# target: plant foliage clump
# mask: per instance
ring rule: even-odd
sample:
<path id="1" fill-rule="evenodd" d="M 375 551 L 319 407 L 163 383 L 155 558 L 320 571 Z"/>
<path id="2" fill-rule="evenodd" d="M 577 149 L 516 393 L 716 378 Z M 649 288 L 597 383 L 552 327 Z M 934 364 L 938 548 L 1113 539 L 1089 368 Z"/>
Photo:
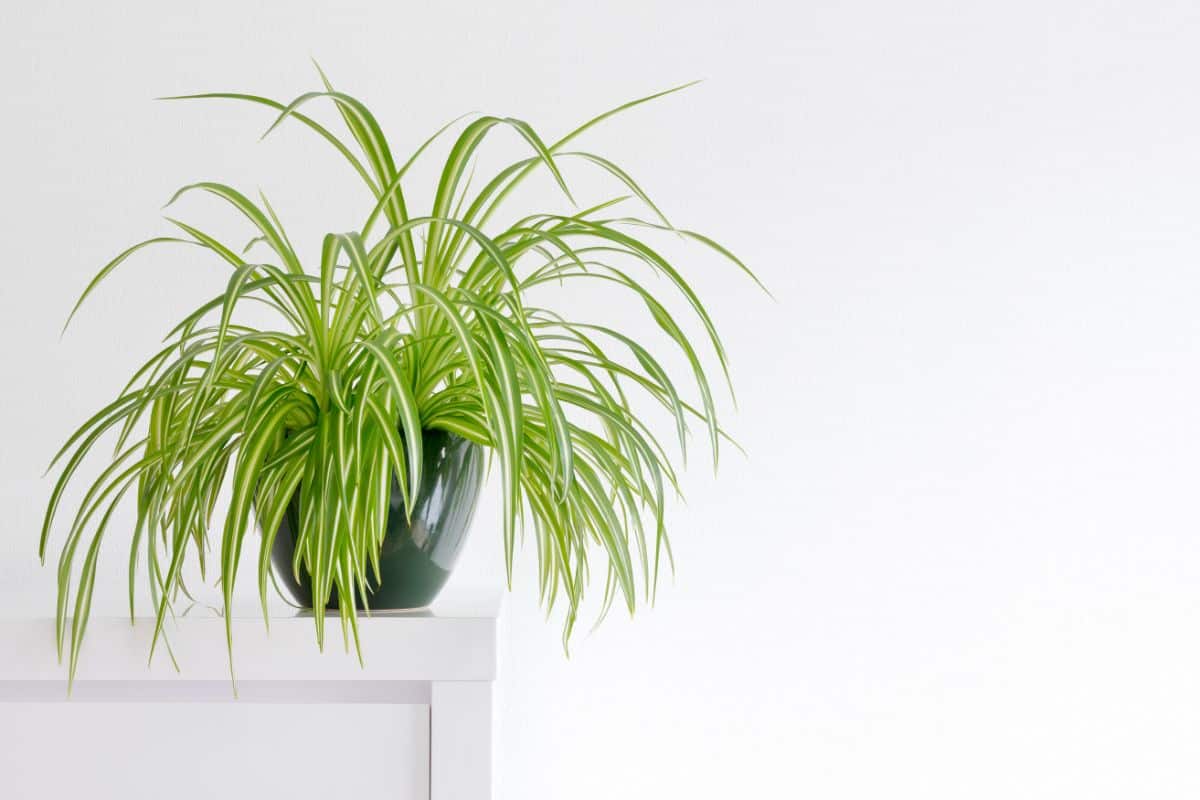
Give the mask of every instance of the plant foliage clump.
<path id="1" fill-rule="evenodd" d="M 73 677 L 88 618 L 98 555 L 114 511 L 132 490 L 137 522 L 128 546 L 130 615 L 134 613 L 135 578 L 143 560 L 157 617 L 151 654 L 182 591 L 185 561 L 195 558 L 202 576 L 211 571 L 210 525 L 220 496 L 228 492 L 216 568 L 226 610 L 231 603 L 245 537 L 258 524 L 257 582 L 266 615 L 272 541 L 290 500 L 299 491 L 300 528 L 293 568 L 310 573 L 315 607 L 324 608 L 332 593 L 369 598 L 368 575 L 378 576 L 378 549 L 385 529 L 388 489 L 394 473 L 407 501 L 422 481 L 422 430 L 442 428 L 492 450 L 502 482 L 504 558 L 510 580 L 518 536 L 529 531 L 537 548 L 542 603 L 566 602 L 564 641 L 570 636 L 598 552 L 606 576 L 602 616 L 618 596 L 632 613 L 639 595 L 652 596 L 662 560 L 671 556 L 664 525 L 664 502 L 678 487 L 671 457 L 630 405 L 634 392 L 660 405 L 672 419 L 682 458 L 691 420 L 704 426 L 715 462 L 721 439 L 710 380 L 697 349 L 663 302 L 644 285 L 647 274 L 663 278 L 696 316 L 728 382 L 725 353 L 710 316 L 675 264 L 647 242 L 648 235 L 667 232 L 715 250 L 749 274 L 742 262 L 706 236 L 671 226 L 629 174 L 603 156 L 567 148 L 578 136 L 612 115 L 684 87 L 635 100 L 594 117 L 550 145 L 521 120 L 484 115 L 465 122 L 441 169 L 432 206 L 424 215 L 410 212 L 402 186 L 412 164 L 450 124 L 399 165 L 375 117 L 362 102 L 333 88 L 323 74 L 324 90 L 303 94 L 287 104 L 249 94 L 213 93 L 171 99 L 221 98 L 249 102 L 278 112 L 271 129 L 288 119 L 307 127 L 340 153 L 372 194 L 373 204 L 359 230 L 325 235 L 318 264 L 305 268 L 265 196 L 256 200 L 215 181 L 186 185 L 175 194 L 210 194 L 249 220 L 257 235 L 246 248 L 235 248 L 187 222 L 167 217 L 176 232 L 137 243 L 108 263 L 87 286 L 74 310 L 128 257 L 155 244 L 201 247 L 229 267 L 227 287 L 181 320 L 116 398 L 74 431 L 51 463 L 61 471 L 48 503 L 39 548 L 43 560 L 63 491 L 104 434 L 116 436 L 115 456 L 87 489 L 62 543 L 58 566 L 57 643 Z M 531 302 L 531 289 L 548 283 L 616 286 L 644 308 L 691 368 L 686 391 L 643 343 L 606 325 L 577 321 Z M 603 170 L 626 194 L 567 214 L 500 215 L 508 196 L 534 170 L 545 169 L 570 199 L 560 166 L 571 160 Z M 470 178 L 475 152 L 491 132 L 506 127 L 520 136 L 530 151 L 473 191 Z M 350 137 L 347 142 L 301 109 L 318 100 L 333 103 Z M 248 325 L 239 312 L 248 301 L 271 309 L 277 326 Z M 359 643 L 354 604 L 339 604 L 343 635 Z M 613 215 L 616 205 L 638 201 L 648 216 Z M 317 641 L 325 642 L 325 616 L 314 614 Z"/>

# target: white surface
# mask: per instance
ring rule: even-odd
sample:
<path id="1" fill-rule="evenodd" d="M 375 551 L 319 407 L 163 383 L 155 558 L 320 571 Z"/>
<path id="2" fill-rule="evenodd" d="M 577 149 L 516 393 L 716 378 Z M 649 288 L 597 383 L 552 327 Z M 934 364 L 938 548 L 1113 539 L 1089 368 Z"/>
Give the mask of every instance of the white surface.
<path id="1" fill-rule="evenodd" d="M 358 621 L 365 662 L 360 666 L 351 643 L 349 652 L 344 648 L 340 622 L 335 614 L 326 615 L 326 653 L 317 653 L 314 621 L 309 613 L 272 617 L 268 632 L 260 615 L 233 618 L 234 665 L 239 681 L 273 681 L 494 680 L 496 673 L 496 632 L 501 599 L 499 592 L 452 592 L 427 612 L 379 613 Z M 163 623 L 181 671 L 176 673 L 160 640 L 152 664 L 147 668 L 155 619 L 102 618 L 90 620 L 79 663 L 77 680 L 229 680 L 229 667 L 224 619 L 203 613 Z M 63 681 L 64 673 L 55 658 L 53 618 L 11 619 L 0 618 L 0 640 L 8 645 L 0 659 L 0 680 Z"/>
<path id="2" fill-rule="evenodd" d="M 493 684 L 482 681 L 439 681 L 432 684 L 430 732 L 430 747 L 437 756 L 430 764 L 431 800 L 467 800 L 473 798 L 491 798 L 493 790 L 493 736 Z"/>
<path id="3" fill-rule="evenodd" d="M 296 800 L 369 796 L 389 800 L 423 800 L 429 796 L 428 706 L 364 705 L 146 704 L 0 704 L 0 746 L 3 750 L 4 780 L 3 796 L 15 800 L 163 800 L 212 800 L 216 798 L 290 798 Z M 371 730 L 371 737 L 354 734 Z"/>
<path id="4" fill-rule="evenodd" d="M 598 129 L 579 142 L 628 168 L 675 222 L 716 235 L 758 270 L 779 301 L 765 301 L 718 262 L 698 255 L 687 267 L 727 338 L 741 409 L 725 419 L 751 457 L 727 453 L 715 484 L 698 450 L 685 480 L 689 503 L 670 510 L 679 578 L 662 586 L 657 609 L 576 639 L 569 661 L 537 607 L 532 546 L 522 552 L 501 649 L 497 771 L 505 800 L 688 798 L 1192 798 L 1200 795 L 1195 743 L 1200 737 L 1200 506 L 1194 500 L 1200 476 L 1200 11 L 1192 0 L 957 2 L 585 3 L 211 2 L 196 4 L 13 3 L 0 30 L 6 124 L 0 127 L 0 217 L 6 248 L 0 315 L 5 430 L 0 463 L 0 608 L 37 616 L 53 610 L 53 566 L 40 570 L 32 553 L 47 483 L 39 473 L 66 430 L 106 400 L 160 334 L 198 298 L 219 292 L 226 273 L 200 259 L 131 261 L 59 342 L 60 321 L 91 273 L 128 243 L 158 230 L 156 209 L 179 184 L 211 177 L 266 191 L 302 251 L 316 253 L 321 233 L 358 225 L 365 200 L 346 170 L 305 131 L 287 127 L 258 145 L 267 115 L 239 106 L 152 104 L 153 95 L 228 87 L 286 96 L 316 87 L 306 56 L 316 54 L 337 83 L 371 101 L 402 152 L 463 110 L 516 114 L 551 136 L 607 105 L 698 76 L 704 85 Z M 502 582 L 499 503 L 491 485 L 454 582 Z M 117 536 L 100 559 L 99 613 L 121 613 L 125 559 Z M 652 336 L 642 310 L 586 294 L 573 307 Z M 199 200 L 177 210 L 240 238 L 243 226 Z M 594 197 L 588 170 L 573 170 L 580 197 Z M 516 137 L 499 137 L 505 155 L 520 151 Z"/>
<path id="5" fill-rule="evenodd" d="M 214 657 L 225 630 L 223 620 L 208 616 L 182 617 L 169 624 L 180 673 L 148 669 L 145 661 L 154 620 L 97 619 L 88 630 L 95 636 L 68 700 L 62 670 L 53 657 L 53 619 L 0 619 L 0 719 L 0 762 L 6 797 L 51 798 L 86 792 L 91 798 L 161 797 L 157 783 L 190 768 L 191 749 L 210 756 L 200 745 L 217 737 L 223 757 L 216 762 L 226 776 L 188 784 L 177 797 L 206 797 L 218 786 L 236 779 L 238 796 L 265 791 L 298 799 L 365 793 L 422 800 L 489 800 L 493 795 L 493 682 L 496 674 L 496 631 L 502 603 L 497 592 L 460 590 L 447 594 L 426 611 L 377 613 L 359 622 L 364 644 L 369 641 L 374 662 L 366 667 L 344 653 L 337 659 L 312 651 L 313 619 L 307 614 L 271 618 L 271 637 L 257 637 L 262 619 L 234 617 L 233 628 L 240 659 L 236 702 L 226 662 Z M 311 776 L 312 760 L 297 770 L 297 758 L 312 746 L 320 759 L 334 765 L 334 774 Z M 275 706 L 276 712 L 195 710 L 196 705 Z M 52 748 L 29 731 L 66 730 Z M 63 753 L 72 759 L 72 770 L 44 778 Z M 370 715 L 356 708 L 367 703 L 390 709 L 387 715 Z M 176 747 L 155 750 L 154 742 L 169 736 Z M 357 773 L 351 781 L 340 780 L 338 766 Z M 113 765 L 135 763 L 146 768 L 134 772 Z M 339 742 L 340 752 L 324 747 L 330 739 Z M 373 741 L 356 750 L 366 731 Z"/>

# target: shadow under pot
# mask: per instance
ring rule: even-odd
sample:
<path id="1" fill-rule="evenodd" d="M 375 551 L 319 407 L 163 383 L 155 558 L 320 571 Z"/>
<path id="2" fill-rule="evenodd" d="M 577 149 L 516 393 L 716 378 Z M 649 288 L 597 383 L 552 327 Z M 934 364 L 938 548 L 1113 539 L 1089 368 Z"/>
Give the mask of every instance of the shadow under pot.
<path id="1" fill-rule="evenodd" d="M 373 570 L 368 568 L 368 604 L 371 610 L 402 610 L 429 607 L 447 581 L 468 531 L 483 482 L 484 465 L 482 447 L 447 431 L 431 429 L 422 431 L 424 457 L 421 484 L 414 500 L 410 523 L 404 512 L 404 501 L 396 476 L 392 475 L 385 537 L 379 551 L 380 581 L 375 583 Z M 301 564 L 298 582 L 292 568 L 300 517 L 300 494 L 297 490 L 286 511 L 272 546 L 271 560 L 279 585 L 301 606 L 312 609 L 313 599 L 309 573 Z M 335 586 L 327 608 L 336 609 L 339 603 Z M 356 607 L 363 608 L 362 599 L 356 589 Z"/>

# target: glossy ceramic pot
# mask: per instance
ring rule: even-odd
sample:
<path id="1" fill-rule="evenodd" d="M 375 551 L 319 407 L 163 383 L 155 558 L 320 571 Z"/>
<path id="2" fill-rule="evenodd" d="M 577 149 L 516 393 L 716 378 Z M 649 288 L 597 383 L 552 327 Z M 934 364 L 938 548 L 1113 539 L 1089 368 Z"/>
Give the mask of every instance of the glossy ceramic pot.
<path id="1" fill-rule="evenodd" d="M 419 609 L 430 605 L 447 580 L 467 534 L 483 481 L 483 453 L 481 447 L 459 436 L 440 430 L 426 430 L 422 433 L 424 456 L 422 482 L 414 502 L 410 523 L 404 512 L 404 501 L 396 477 L 392 476 L 386 534 L 379 553 L 380 581 L 375 585 L 373 572 L 368 570 L 369 590 L 367 601 L 371 610 Z M 302 568 L 298 582 L 292 569 L 299 518 L 299 496 L 297 492 L 285 514 L 273 544 L 271 557 L 278 583 L 301 606 L 312 608 L 312 594 L 308 572 Z M 335 588 L 328 607 L 337 608 L 338 600 Z M 362 599 L 356 591 L 356 606 L 363 607 Z"/>

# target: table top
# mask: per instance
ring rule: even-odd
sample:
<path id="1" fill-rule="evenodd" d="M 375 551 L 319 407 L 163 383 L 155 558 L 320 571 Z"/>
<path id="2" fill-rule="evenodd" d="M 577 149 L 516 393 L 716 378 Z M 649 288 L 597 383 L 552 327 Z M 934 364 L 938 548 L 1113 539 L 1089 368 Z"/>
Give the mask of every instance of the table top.
<path id="1" fill-rule="evenodd" d="M 462 589 L 445 592 L 429 609 L 404 612 L 374 612 L 357 620 L 364 664 L 360 665 L 352 644 L 346 649 L 337 612 L 327 614 L 325 652 L 318 651 L 312 611 L 272 615 L 269 632 L 260 613 L 236 608 L 232 617 L 234 670 L 239 681 L 408 681 L 491 680 L 495 678 L 497 629 L 504 598 L 499 590 Z M 179 668 L 177 673 L 161 640 L 151 663 L 147 662 L 154 625 L 152 618 L 91 617 L 79 661 L 77 681 L 230 681 L 230 664 L 226 645 L 224 620 L 208 608 L 195 608 L 163 625 Z M 53 617 L 0 618 L 0 681 L 66 681 L 66 668 L 56 662 Z"/>

